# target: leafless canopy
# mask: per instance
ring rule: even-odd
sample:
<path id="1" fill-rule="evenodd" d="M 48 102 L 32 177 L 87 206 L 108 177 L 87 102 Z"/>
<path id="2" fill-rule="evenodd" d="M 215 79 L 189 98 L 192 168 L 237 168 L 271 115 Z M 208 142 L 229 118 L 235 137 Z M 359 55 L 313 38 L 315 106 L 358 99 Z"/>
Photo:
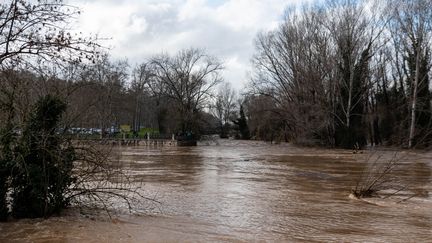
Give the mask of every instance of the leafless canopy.
<path id="1" fill-rule="evenodd" d="M 198 114 L 198 111 L 205 107 L 205 105 L 211 95 L 212 89 L 222 80 L 220 73 L 223 68 L 222 63 L 215 58 L 204 53 L 204 51 L 197 49 L 188 49 L 180 51 L 176 56 L 171 56 L 164 54 L 152 58 L 150 64 L 154 73 L 154 79 L 150 86 L 152 90 L 162 93 L 166 97 L 173 101 L 179 111 L 181 118 L 181 126 L 182 130 L 192 130 L 193 117 Z"/>
<path id="2" fill-rule="evenodd" d="M 369 143 L 373 145 L 382 144 L 384 140 L 390 143 L 405 144 L 412 148 L 417 144 L 428 145 L 432 138 L 430 131 L 432 118 L 430 84 L 431 66 L 431 50 L 432 16 L 430 0 L 389 0 L 385 1 L 371 0 L 354 1 L 338 0 L 329 0 L 322 3 L 301 8 L 288 9 L 285 20 L 278 28 L 267 33 L 260 33 L 256 39 L 256 54 L 252 60 L 255 72 L 250 85 L 250 93 L 260 99 L 260 95 L 272 98 L 274 105 L 270 109 L 277 110 L 284 124 L 288 125 L 295 139 L 308 138 L 317 138 L 325 143 L 348 148 L 362 147 Z"/>
<path id="3" fill-rule="evenodd" d="M 100 46 L 95 42 L 97 38 L 84 38 L 81 33 L 75 33 L 70 30 L 70 21 L 74 19 L 80 12 L 77 8 L 66 4 L 61 0 L 39 0 L 35 1 L 17 0 L 7 0 L 0 3 L 0 65 L 12 64 L 15 65 L 24 61 L 28 61 L 29 58 L 50 61 L 62 61 L 71 60 L 80 62 L 85 60 L 92 59 L 96 49 Z"/>

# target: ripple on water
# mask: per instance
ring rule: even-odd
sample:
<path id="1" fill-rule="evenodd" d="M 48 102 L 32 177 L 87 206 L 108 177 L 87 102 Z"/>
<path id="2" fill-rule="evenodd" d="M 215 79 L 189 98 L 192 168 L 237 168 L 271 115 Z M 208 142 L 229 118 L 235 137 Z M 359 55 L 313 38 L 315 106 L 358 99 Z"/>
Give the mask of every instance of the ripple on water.
<path id="1" fill-rule="evenodd" d="M 419 196 L 398 204 L 397 199 L 369 199 L 362 201 L 349 199 L 348 194 L 356 184 L 365 168 L 368 154 L 355 155 L 350 151 L 300 148 L 285 144 L 273 145 L 257 142 L 231 141 L 220 141 L 218 146 L 199 146 L 194 148 L 164 147 L 155 148 L 143 147 L 127 148 L 121 152 L 120 160 L 124 169 L 136 182 L 144 185 L 143 193 L 154 195 L 163 203 L 160 208 L 141 210 L 157 217 L 118 215 L 119 220 L 114 222 L 97 218 L 93 220 L 77 215 L 72 215 L 40 221 L 34 220 L 19 221 L 0 225 L 0 241 L 13 239 L 27 242 L 58 241 L 112 242 L 165 241 L 278 241 L 399 242 L 427 242 L 432 238 L 431 163 L 430 156 L 412 153 L 405 157 L 396 173 L 401 182 L 410 184 L 407 194 L 418 191 Z M 392 152 L 383 152 L 383 158 L 391 158 Z"/>

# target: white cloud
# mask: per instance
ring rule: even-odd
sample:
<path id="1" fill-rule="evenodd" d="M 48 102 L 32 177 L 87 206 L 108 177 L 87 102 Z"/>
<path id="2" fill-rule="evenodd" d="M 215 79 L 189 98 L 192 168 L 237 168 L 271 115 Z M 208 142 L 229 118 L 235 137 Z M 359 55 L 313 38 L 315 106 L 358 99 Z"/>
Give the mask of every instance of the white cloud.
<path id="1" fill-rule="evenodd" d="M 227 81 L 232 82 L 234 87 L 240 89 L 246 82 L 246 73 L 250 65 L 250 59 L 254 53 L 253 42 L 257 32 L 275 28 L 281 19 L 286 6 L 295 2 L 304 2 L 304 0 L 162 0 L 69 0 L 69 3 L 82 8 L 82 14 L 79 19 L 79 28 L 85 33 L 97 33 L 101 36 L 112 38 L 108 45 L 113 46 L 112 54 L 114 58 L 128 58 L 132 64 L 141 62 L 153 55 L 162 52 L 174 53 L 181 49 L 191 47 L 204 48 L 210 53 L 225 61 L 226 70 L 223 75 Z"/>

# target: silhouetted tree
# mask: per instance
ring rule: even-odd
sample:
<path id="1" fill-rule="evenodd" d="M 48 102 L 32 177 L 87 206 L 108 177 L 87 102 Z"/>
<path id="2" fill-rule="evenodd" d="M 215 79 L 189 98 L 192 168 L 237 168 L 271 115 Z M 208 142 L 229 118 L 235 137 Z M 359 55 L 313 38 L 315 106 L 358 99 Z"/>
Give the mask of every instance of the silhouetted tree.
<path id="1" fill-rule="evenodd" d="M 391 17 L 390 28 L 395 42 L 399 45 L 395 47 L 396 53 L 400 53 L 401 56 L 396 57 L 402 59 L 400 62 L 402 66 L 401 82 L 404 78 L 406 82 L 405 94 L 409 101 L 409 128 L 408 147 L 412 148 L 419 142 L 426 142 L 431 139 L 430 129 L 431 127 L 431 101 L 429 74 L 431 67 L 430 47 L 431 43 L 430 39 L 432 34 L 432 25 L 431 21 L 432 15 L 432 9 L 430 6 L 430 1 L 424 0 L 411 1 L 407 0 L 388 0 Z"/>
<path id="2" fill-rule="evenodd" d="M 203 51 L 196 49 L 187 49 L 179 52 L 176 56 L 162 55 L 152 58 L 151 63 L 155 76 L 155 80 L 151 86 L 154 91 L 158 92 L 170 101 L 178 111 L 178 129 L 182 132 L 195 132 L 199 131 L 199 120 L 200 110 L 208 106 L 208 104 L 212 89 L 221 81 L 220 73 L 223 68 L 221 63 L 214 57 L 207 55 Z"/>
<path id="3" fill-rule="evenodd" d="M 78 33 L 73 33 L 72 30 L 67 29 L 67 25 L 71 19 L 75 18 L 80 12 L 77 8 L 66 4 L 61 0 L 42 0 L 34 1 L 12 0 L 8 0 L 0 2 L 0 66 L 5 66 L 12 67 L 22 63 L 37 59 L 51 62 L 74 61 L 81 62 L 92 58 L 99 46 L 96 41 L 96 38 L 87 38 Z"/>
<path id="4" fill-rule="evenodd" d="M 235 99 L 235 91 L 231 87 L 230 83 L 223 83 L 219 90 L 217 94 L 214 102 L 211 106 L 211 111 L 214 116 L 218 119 L 220 138 L 227 138 L 230 128 L 230 122 L 235 114 L 234 108 L 236 108 Z"/>
<path id="5" fill-rule="evenodd" d="M 250 138 L 250 133 L 246 117 L 243 109 L 243 105 L 240 105 L 239 116 L 234 122 L 238 127 L 239 132 L 240 134 L 240 138 L 245 140 L 249 140 Z"/>

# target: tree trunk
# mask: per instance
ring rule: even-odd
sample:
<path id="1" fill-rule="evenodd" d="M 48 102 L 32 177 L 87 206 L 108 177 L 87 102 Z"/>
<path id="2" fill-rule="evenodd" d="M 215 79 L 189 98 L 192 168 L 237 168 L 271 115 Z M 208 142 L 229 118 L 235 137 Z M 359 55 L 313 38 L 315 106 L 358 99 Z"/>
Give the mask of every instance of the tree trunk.
<path id="1" fill-rule="evenodd" d="M 411 110 L 411 117 L 409 137 L 409 142 L 408 146 L 411 150 L 414 144 L 415 130 L 416 116 L 417 96 L 418 86 L 419 80 L 419 76 L 420 56 L 420 52 L 421 50 L 419 46 L 417 47 L 416 60 L 416 69 L 413 87 L 412 101 Z"/>

